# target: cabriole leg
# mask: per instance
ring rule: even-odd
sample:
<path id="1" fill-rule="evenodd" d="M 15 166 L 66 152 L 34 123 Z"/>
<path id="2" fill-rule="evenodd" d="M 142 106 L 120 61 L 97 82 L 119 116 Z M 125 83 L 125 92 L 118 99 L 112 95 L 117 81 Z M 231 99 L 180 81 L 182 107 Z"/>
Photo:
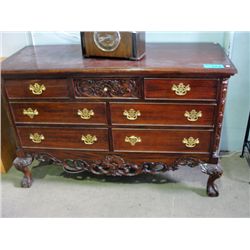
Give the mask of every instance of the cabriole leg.
<path id="1" fill-rule="evenodd" d="M 215 165 L 209 164 L 202 164 L 201 167 L 202 172 L 209 175 L 209 177 L 207 183 L 207 192 L 208 196 L 212 197 L 216 197 L 220 195 L 219 194 L 217 186 L 214 182 L 216 179 L 220 178 L 223 172 L 222 168 L 221 168 L 220 164 Z"/>
<path id="2" fill-rule="evenodd" d="M 21 187 L 23 187 L 27 188 L 31 187 L 32 183 L 32 177 L 30 169 L 29 170 L 28 166 L 31 165 L 33 158 L 29 156 L 30 157 L 18 157 L 14 160 L 13 164 L 16 168 L 18 170 L 24 173 L 24 176 L 21 182 Z"/>

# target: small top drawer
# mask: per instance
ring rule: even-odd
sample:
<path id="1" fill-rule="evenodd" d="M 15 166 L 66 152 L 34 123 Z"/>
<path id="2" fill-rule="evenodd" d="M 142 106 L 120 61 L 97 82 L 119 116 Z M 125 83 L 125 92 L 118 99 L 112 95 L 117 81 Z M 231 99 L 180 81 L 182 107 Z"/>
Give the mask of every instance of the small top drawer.
<path id="1" fill-rule="evenodd" d="M 76 98 L 101 98 L 124 99 L 122 98 L 129 99 L 136 99 L 141 98 L 142 93 L 141 89 L 143 84 L 142 79 L 136 78 L 77 78 L 73 80 L 73 85 Z"/>
<path id="2" fill-rule="evenodd" d="M 69 97 L 67 82 L 67 79 L 33 79 L 15 79 L 13 80 L 6 80 L 5 83 L 7 95 L 9 99 L 33 99 L 38 98 L 36 99 L 55 98 L 61 98 L 65 99 Z"/>
<path id="3" fill-rule="evenodd" d="M 196 100 L 202 101 L 203 100 L 209 101 L 209 100 L 213 101 L 216 100 L 217 85 L 218 81 L 215 79 L 192 79 L 170 78 L 145 78 L 144 83 L 145 99 L 161 99 Z"/>

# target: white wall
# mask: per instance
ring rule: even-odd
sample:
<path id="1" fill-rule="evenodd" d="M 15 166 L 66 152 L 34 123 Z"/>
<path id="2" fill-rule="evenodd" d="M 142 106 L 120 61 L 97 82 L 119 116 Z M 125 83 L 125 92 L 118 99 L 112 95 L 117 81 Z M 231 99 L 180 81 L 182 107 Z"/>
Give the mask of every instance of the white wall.
<path id="1" fill-rule="evenodd" d="M 80 44 L 80 32 L 32 32 L 31 34 L 34 45 L 38 45 L 55 44 Z"/>
<path id="2" fill-rule="evenodd" d="M 36 45 L 57 44 L 80 44 L 80 32 L 69 32 L 3 32 L 3 52 L 2 56 L 8 56 L 10 55 L 20 48 L 30 44 Z M 215 42 L 219 43 L 223 46 L 225 44 L 226 32 L 146 32 L 146 41 L 149 42 L 211 42 Z"/>
<path id="3" fill-rule="evenodd" d="M 224 32 L 147 32 L 146 34 L 146 38 L 147 42 L 157 42 L 155 43 L 162 42 L 215 42 L 220 43 L 223 47 L 224 41 Z"/>
<path id="4" fill-rule="evenodd" d="M 0 35 L 1 46 L 0 53 L 0 57 L 7 57 L 11 55 L 17 51 L 28 45 L 30 45 L 32 44 L 30 32 L 1 32 Z"/>
<path id="5" fill-rule="evenodd" d="M 250 32 L 236 32 L 234 36 L 234 40 L 232 50 L 232 60 L 238 70 L 238 74 L 232 77 L 229 82 L 229 86 L 227 100 L 225 109 L 225 113 L 223 126 L 222 135 L 221 149 L 225 150 L 236 151 L 240 151 L 243 143 L 248 116 L 250 109 Z"/>
<path id="6" fill-rule="evenodd" d="M 246 33 L 238 32 L 234 34 L 233 48 L 229 48 L 230 42 L 232 39 L 232 32 L 146 32 L 146 42 L 216 42 L 222 45 L 227 50 L 232 49 L 232 60 L 238 69 L 239 73 L 230 80 L 229 88 L 223 127 L 221 150 L 233 150 L 240 151 L 241 149 L 245 130 L 246 122 L 250 106 L 250 99 L 249 95 L 250 91 L 250 74 L 249 61 L 250 53 L 249 49 L 250 39 L 250 32 Z M 2 53 L 0 50 L 0 57 L 4 56 L 8 56 L 25 46 L 32 44 L 36 45 L 55 44 L 80 44 L 80 36 L 79 32 L 2 32 Z"/>

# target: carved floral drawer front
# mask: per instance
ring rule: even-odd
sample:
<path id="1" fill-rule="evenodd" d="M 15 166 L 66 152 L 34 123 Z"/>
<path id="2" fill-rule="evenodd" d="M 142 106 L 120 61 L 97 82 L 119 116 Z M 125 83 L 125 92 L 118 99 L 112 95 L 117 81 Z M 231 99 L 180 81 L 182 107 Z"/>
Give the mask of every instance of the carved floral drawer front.
<path id="1" fill-rule="evenodd" d="M 137 99 L 141 97 L 141 80 L 138 78 L 131 79 L 129 78 L 78 78 L 73 80 L 74 91 L 76 98 L 124 98 Z"/>
<path id="2" fill-rule="evenodd" d="M 62 148 L 84 150 L 96 150 L 107 151 L 109 150 L 108 141 L 108 130 L 106 129 L 70 128 L 53 128 L 31 127 L 17 127 L 18 134 L 19 134 L 22 146 L 26 148 Z"/>
<path id="3" fill-rule="evenodd" d="M 15 122 L 18 123 L 49 124 L 103 124 L 107 124 L 106 109 L 106 104 L 102 102 L 97 103 L 93 102 L 92 103 L 78 102 L 44 102 L 22 103 L 11 103 L 11 107 Z"/>
<path id="4" fill-rule="evenodd" d="M 13 80 L 6 80 L 5 84 L 6 88 L 6 92 L 9 99 L 35 99 L 56 98 L 61 98 L 65 99 L 69 98 L 68 88 L 67 81 L 66 79 L 17 79 Z"/>
<path id="5" fill-rule="evenodd" d="M 199 101 L 207 100 L 216 101 L 217 85 L 218 81 L 213 79 L 189 79 L 185 78 L 185 79 L 179 78 L 181 79 L 173 78 L 144 78 L 144 94 L 146 99 L 167 99 L 190 100 L 201 100 Z"/>
<path id="6" fill-rule="evenodd" d="M 113 125 L 173 125 L 196 126 L 213 126 L 214 121 L 214 117 L 215 105 L 182 104 L 174 104 L 138 103 L 110 103 L 112 122 Z"/>
<path id="7" fill-rule="evenodd" d="M 212 132 L 207 130 L 176 130 L 152 129 L 148 130 L 144 129 L 112 129 L 114 151 L 127 151 L 154 152 L 205 152 L 209 152 L 210 147 L 210 143 Z"/>

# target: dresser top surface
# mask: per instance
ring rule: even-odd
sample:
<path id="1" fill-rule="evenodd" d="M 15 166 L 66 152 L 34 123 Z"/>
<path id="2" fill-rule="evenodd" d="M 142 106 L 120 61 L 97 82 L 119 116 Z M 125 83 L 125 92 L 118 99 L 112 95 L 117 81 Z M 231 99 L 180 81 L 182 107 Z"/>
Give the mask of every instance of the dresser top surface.
<path id="1" fill-rule="evenodd" d="M 235 74 L 237 70 L 225 53 L 220 45 L 211 43 L 146 43 L 146 55 L 141 61 L 132 61 L 121 59 L 87 58 L 83 58 L 80 45 L 52 45 L 30 46 L 24 48 L 5 60 L 1 65 L 2 75 L 31 74 L 55 74 L 59 73 L 94 74 L 124 74 L 135 75 L 146 74 L 150 75 L 173 74 L 198 74 L 228 76 Z"/>

